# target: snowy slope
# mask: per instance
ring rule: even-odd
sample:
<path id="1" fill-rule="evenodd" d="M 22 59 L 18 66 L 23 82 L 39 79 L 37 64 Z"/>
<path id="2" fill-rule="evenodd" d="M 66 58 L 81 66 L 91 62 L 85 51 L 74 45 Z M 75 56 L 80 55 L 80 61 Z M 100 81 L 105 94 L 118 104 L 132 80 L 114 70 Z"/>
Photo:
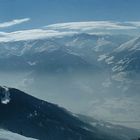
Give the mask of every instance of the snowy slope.
<path id="1" fill-rule="evenodd" d="M 123 44 L 115 50 L 116 52 L 127 51 L 131 51 L 140 50 L 140 37 L 137 37 Z"/>
<path id="2" fill-rule="evenodd" d="M 0 130 L 0 140 L 37 140 L 35 139 L 26 137 L 12 132 L 4 130 Z"/>
<path id="3" fill-rule="evenodd" d="M 117 74 L 118 72 L 120 76 L 120 74 L 124 74 L 126 75 L 139 73 L 140 67 L 140 37 L 136 37 L 136 38 L 130 40 L 122 44 L 118 47 L 113 50 L 114 51 L 107 53 L 109 54 L 102 58 L 102 54 L 101 56 L 98 60 L 104 61 L 110 68 L 111 72 Z"/>

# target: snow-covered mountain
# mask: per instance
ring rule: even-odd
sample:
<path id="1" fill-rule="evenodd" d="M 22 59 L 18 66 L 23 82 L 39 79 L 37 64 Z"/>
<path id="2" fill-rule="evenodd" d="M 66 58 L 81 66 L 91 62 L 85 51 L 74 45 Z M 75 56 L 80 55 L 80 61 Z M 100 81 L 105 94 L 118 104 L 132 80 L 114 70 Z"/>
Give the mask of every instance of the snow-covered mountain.
<path id="1" fill-rule="evenodd" d="M 131 51 L 129 52 L 136 50 L 134 51 L 139 50 L 140 50 L 140 37 L 137 37 L 133 39 L 128 41 L 127 42 L 123 44 L 115 50 L 116 52 L 129 51 L 127 52 Z"/>
<path id="2" fill-rule="evenodd" d="M 139 75 L 140 65 L 140 38 L 138 37 L 135 38 L 130 40 L 122 44 L 118 47 L 113 50 L 109 55 L 107 55 L 102 59 L 104 60 L 106 64 L 108 64 L 112 72 L 112 73 L 119 74 L 126 77 L 131 78 L 136 77 L 134 76 Z"/>
<path id="3" fill-rule="evenodd" d="M 48 68 L 52 70 L 59 71 L 60 71 L 64 69 L 64 71 L 68 70 L 69 71 L 74 70 L 79 68 L 80 69 L 88 68 L 99 69 L 101 66 L 98 64 L 97 59 L 100 54 L 107 53 L 108 51 L 112 51 L 115 47 L 128 40 L 130 37 L 126 35 L 127 36 L 109 35 L 101 35 L 79 34 L 75 34 L 77 35 L 68 36 L 64 36 L 60 38 L 43 39 L 33 40 L 24 41 L 2 42 L 0 44 L 0 65 L 1 69 L 0 70 L 15 70 L 13 69 L 20 70 L 33 70 L 42 68 L 45 71 L 49 70 L 45 68 Z"/>
<path id="4" fill-rule="evenodd" d="M 117 62 L 120 67 L 122 66 L 123 69 L 122 70 L 130 71 L 139 72 L 140 66 L 140 38 L 138 37 L 139 38 L 135 38 L 123 44 L 118 48 L 115 50 L 116 54 L 115 58 L 120 60 L 117 61 L 119 62 Z"/>
<path id="5" fill-rule="evenodd" d="M 32 70 L 51 71 L 56 71 L 54 72 L 63 71 L 72 71 L 78 69 L 82 69 L 90 67 L 92 67 L 92 65 L 90 64 L 85 60 L 78 54 L 72 51 L 64 46 L 57 43 L 51 40 L 36 40 L 32 41 L 27 41 L 15 42 L 1 43 L 0 46 L 1 49 L 0 54 L 1 52 L 0 64 L 1 70 L 18 70 L 23 71 L 23 70 L 27 71 Z M 97 68 L 96 64 L 94 67 Z"/>

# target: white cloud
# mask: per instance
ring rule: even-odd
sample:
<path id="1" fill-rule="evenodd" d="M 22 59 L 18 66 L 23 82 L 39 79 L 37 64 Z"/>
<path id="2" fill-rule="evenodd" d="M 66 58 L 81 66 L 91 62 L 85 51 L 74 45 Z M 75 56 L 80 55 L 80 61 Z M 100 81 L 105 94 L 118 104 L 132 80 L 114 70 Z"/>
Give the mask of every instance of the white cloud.
<path id="1" fill-rule="evenodd" d="M 26 18 L 22 19 L 15 19 L 11 21 L 0 23 L 0 28 L 4 28 L 12 26 L 23 23 L 24 22 L 26 22 L 30 20 L 30 18 Z"/>
<path id="2" fill-rule="evenodd" d="M 61 32 L 53 30 L 37 29 L 34 29 L 30 30 L 24 30 L 7 33 L 3 32 L 0 32 L 0 42 L 16 41 L 27 40 L 39 39 L 44 38 L 59 37 L 63 37 L 61 36 L 74 34 L 77 32 Z"/>
<path id="3" fill-rule="evenodd" d="M 124 23 L 119 22 L 107 21 L 91 21 L 87 22 L 77 22 L 65 23 L 61 23 L 45 26 L 45 27 L 49 29 L 60 30 L 76 30 L 87 31 L 96 29 L 105 30 L 121 30 L 136 29 L 136 27 L 132 25 L 128 25 Z"/>
<path id="4" fill-rule="evenodd" d="M 114 31 L 116 31 L 120 33 L 124 33 L 124 29 L 126 31 L 132 31 L 130 30 L 139 31 L 135 29 L 140 29 L 140 22 L 122 22 L 104 21 L 90 21 L 88 22 L 78 22 L 62 23 L 54 24 L 46 26 L 42 28 L 37 29 L 25 30 L 10 32 L 8 33 L 4 32 L 0 32 L 0 42 L 16 41 L 25 40 L 29 40 L 45 38 L 56 37 L 61 37 L 65 35 L 71 35 L 77 33 L 83 33 L 96 34 L 100 33 L 105 34 L 114 33 Z M 26 19 L 19 19 L 8 22 L 2 23 L 0 23 L 0 28 L 8 27 L 11 26 L 25 22 L 31 20 L 28 18 L 24 18 Z"/>

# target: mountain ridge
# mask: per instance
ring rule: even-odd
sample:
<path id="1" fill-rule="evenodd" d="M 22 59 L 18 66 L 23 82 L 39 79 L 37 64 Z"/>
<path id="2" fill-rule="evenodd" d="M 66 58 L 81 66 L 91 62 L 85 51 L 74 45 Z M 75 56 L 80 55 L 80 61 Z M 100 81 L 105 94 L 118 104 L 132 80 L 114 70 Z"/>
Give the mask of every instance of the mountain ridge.
<path id="1" fill-rule="evenodd" d="M 58 106 L 33 97 L 33 96 L 28 95 L 25 93 L 13 88 L 1 87 L 0 88 L 0 98 L 3 99 L 6 95 L 8 90 L 9 96 L 9 102 L 5 103 L 1 102 L 0 105 L 0 114 L 1 112 L 0 121 L 0 128 L 1 128 L 23 135 L 27 137 L 30 137 L 42 140 L 58 140 L 56 139 L 67 140 L 71 139 L 74 140 L 94 140 L 94 139 L 98 140 L 102 140 L 107 138 L 111 140 L 113 137 L 114 136 L 110 136 L 107 134 L 100 132 L 95 128 L 86 123 L 83 122 L 69 112 L 62 108 L 58 107 Z M 117 140 L 119 139 L 114 137 Z"/>

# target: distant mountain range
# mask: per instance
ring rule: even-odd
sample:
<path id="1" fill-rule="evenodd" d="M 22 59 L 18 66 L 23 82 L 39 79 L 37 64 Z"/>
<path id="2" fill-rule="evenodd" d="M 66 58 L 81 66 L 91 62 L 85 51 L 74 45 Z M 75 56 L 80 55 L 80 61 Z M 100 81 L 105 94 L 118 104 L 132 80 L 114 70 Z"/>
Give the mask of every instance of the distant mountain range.
<path id="1" fill-rule="evenodd" d="M 128 40 L 130 36 L 106 35 L 95 35 L 83 34 L 80 34 L 76 35 L 68 36 L 60 38 L 43 39 L 27 41 L 23 41 L 5 42 L 7 43 L 1 42 L 0 45 L 0 65 L 1 69 L 0 70 L 34 70 L 39 69 L 45 71 L 53 71 L 57 72 L 62 71 L 73 71 L 79 69 L 83 70 L 86 66 L 86 69 L 90 68 L 91 69 L 99 69 L 100 67 L 98 63 L 97 62 L 97 57 L 101 54 L 111 51 L 122 43 Z"/>

